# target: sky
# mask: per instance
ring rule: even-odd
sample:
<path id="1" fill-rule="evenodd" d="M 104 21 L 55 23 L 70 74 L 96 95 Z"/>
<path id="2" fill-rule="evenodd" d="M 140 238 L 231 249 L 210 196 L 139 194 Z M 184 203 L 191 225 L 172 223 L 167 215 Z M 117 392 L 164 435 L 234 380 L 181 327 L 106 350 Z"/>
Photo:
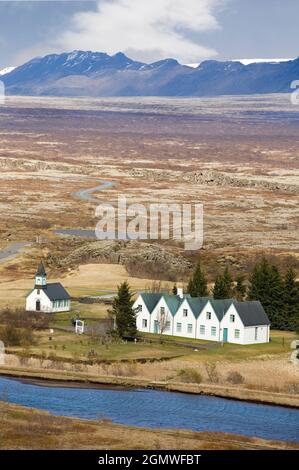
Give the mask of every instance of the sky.
<path id="1" fill-rule="evenodd" d="M 4 1 L 0 0 L 0 69 L 9 66 L 17 66 L 36 56 L 75 50 L 88 50 L 105 52 L 112 54 L 122 51 L 133 59 L 148 62 L 170 57 L 176 58 L 182 63 L 197 63 L 206 59 L 294 58 L 299 56 L 299 46 L 297 42 L 299 18 L 299 0 L 103 0 L 91 1 L 87 0 L 47 1 Z"/>

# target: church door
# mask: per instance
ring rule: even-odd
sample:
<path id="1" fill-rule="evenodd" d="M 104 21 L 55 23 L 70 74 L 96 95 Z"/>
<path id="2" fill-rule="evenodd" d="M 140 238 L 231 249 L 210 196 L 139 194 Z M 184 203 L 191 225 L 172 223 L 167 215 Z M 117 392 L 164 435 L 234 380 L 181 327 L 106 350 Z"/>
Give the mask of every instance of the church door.
<path id="1" fill-rule="evenodd" d="M 41 305 L 40 300 L 37 300 L 36 303 L 36 311 L 40 311 L 41 309 Z"/>

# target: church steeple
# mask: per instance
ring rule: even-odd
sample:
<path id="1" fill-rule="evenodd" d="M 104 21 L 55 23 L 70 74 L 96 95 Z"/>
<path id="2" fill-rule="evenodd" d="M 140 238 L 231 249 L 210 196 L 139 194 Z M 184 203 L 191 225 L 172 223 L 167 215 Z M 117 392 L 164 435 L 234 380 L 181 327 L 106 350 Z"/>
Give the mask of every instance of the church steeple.
<path id="1" fill-rule="evenodd" d="M 39 289 L 45 287 L 47 283 L 46 278 L 47 276 L 43 262 L 41 261 L 38 267 L 37 271 L 35 275 L 35 287 Z"/>

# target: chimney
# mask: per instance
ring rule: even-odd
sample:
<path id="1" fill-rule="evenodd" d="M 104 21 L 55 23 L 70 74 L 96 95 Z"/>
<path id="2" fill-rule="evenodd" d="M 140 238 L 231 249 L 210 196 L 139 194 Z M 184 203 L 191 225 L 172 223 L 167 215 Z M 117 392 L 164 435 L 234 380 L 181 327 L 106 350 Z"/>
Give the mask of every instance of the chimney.
<path id="1" fill-rule="evenodd" d="M 183 288 L 177 288 L 177 296 L 178 296 L 182 299 L 184 296 L 183 292 Z"/>

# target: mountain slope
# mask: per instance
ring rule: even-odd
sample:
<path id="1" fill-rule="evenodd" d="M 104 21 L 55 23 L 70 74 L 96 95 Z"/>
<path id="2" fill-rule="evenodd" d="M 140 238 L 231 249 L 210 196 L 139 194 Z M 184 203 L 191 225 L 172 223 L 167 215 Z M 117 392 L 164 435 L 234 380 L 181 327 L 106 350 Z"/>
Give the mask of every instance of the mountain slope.
<path id="1" fill-rule="evenodd" d="M 16 67 L 7 67 L 1 70 L 0 71 L 0 76 L 5 75 L 13 71 Z"/>
<path id="2" fill-rule="evenodd" d="M 264 63 L 256 62 L 245 65 L 237 61 L 227 61 L 221 62 L 214 60 L 203 61 L 198 67 L 182 65 L 173 59 L 168 59 L 149 64 L 135 61 L 120 53 L 110 56 L 104 53 L 85 51 L 74 51 L 70 53 L 53 54 L 40 58 L 36 58 L 2 76 L 6 89 L 7 94 L 25 95 L 64 96 L 89 96 L 93 97 L 108 96 L 207 96 L 289 92 L 291 82 L 299 78 L 299 59 L 289 61 Z"/>

